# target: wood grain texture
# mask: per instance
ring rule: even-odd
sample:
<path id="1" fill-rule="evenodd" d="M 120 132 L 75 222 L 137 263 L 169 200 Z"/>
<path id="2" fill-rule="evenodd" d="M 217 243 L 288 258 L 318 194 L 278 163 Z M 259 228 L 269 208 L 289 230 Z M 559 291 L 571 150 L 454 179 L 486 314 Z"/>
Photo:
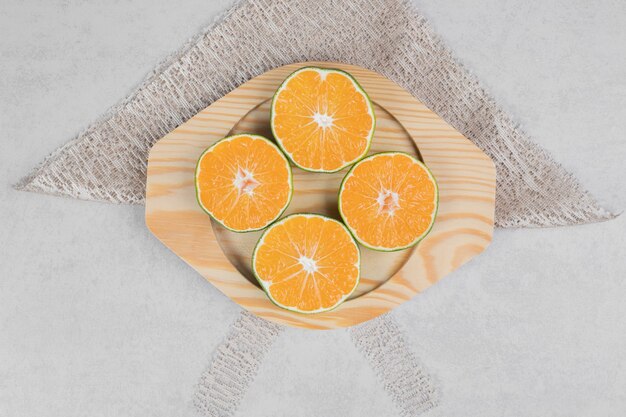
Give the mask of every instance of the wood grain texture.
<path id="1" fill-rule="evenodd" d="M 408 300 L 484 250 L 492 238 L 495 201 L 495 167 L 487 155 L 398 85 L 378 74 L 362 68 L 338 63 L 311 62 L 289 65 L 272 70 L 244 84 L 211 105 L 157 142 L 149 154 L 146 193 L 146 223 L 155 236 L 220 290 L 243 307 L 263 318 L 283 324 L 313 329 L 327 329 L 351 326 L 373 318 Z M 438 181 L 440 193 L 439 211 L 432 232 L 414 248 L 394 253 L 382 253 L 362 248 L 362 279 L 352 298 L 333 311 L 312 315 L 294 313 L 275 306 L 257 285 L 250 271 L 250 256 L 261 232 L 240 234 L 231 232 L 213 222 L 200 208 L 195 198 L 194 171 L 197 160 L 204 149 L 229 134 L 247 132 L 272 137 L 269 126 L 269 104 L 274 91 L 291 72 L 306 65 L 343 69 L 351 73 L 363 87 L 375 104 L 377 126 L 370 153 L 388 150 L 400 150 L 416 155 L 426 163 Z M 292 167 L 294 176 L 294 197 L 285 215 L 296 212 L 317 212 L 338 218 L 337 197 L 339 184 L 348 169 L 333 174 L 311 173 Z"/>

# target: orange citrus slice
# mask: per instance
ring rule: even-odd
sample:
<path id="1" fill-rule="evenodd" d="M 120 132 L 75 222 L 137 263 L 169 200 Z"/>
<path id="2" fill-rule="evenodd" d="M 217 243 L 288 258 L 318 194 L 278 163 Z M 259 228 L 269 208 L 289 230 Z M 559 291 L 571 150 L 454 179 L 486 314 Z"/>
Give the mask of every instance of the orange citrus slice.
<path id="1" fill-rule="evenodd" d="M 339 211 L 345 223 L 358 242 L 374 250 L 391 251 L 403 249 L 413 246 L 426 236 L 433 226 L 438 206 L 438 187 L 434 177 L 424 164 L 408 154 L 397 152 L 387 152 L 373 155 L 364 159 L 353 166 L 342 182 L 339 195 Z"/>
<path id="2" fill-rule="evenodd" d="M 284 81 L 275 94 L 272 102 L 270 119 L 272 131 L 277 142 L 294 164 L 304 170 L 320 172 L 332 172 L 340 170 L 360 159 L 367 153 L 375 130 L 375 118 L 372 104 L 366 93 L 352 76 L 342 70 L 311 67 L 306 67 L 294 72 Z"/>
<path id="3" fill-rule="evenodd" d="M 354 290 L 358 284 L 360 272 L 360 253 L 356 243 L 344 225 L 333 219 L 314 214 L 293 214 L 277 222 L 265 231 L 254 250 L 252 263 L 255 276 L 271 300 L 280 307 L 302 313 L 317 313 L 333 309 L 345 300 Z"/>
<path id="4" fill-rule="evenodd" d="M 204 151 L 198 161 L 195 173 L 196 194 L 199 204 L 212 218 L 225 227 L 235 232 L 244 232 L 262 229 L 277 219 L 289 204 L 292 193 L 292 175 L 289 163 L 277 146 L 264 137 L 250 134 L 239 134 L 222 139 Z"/>

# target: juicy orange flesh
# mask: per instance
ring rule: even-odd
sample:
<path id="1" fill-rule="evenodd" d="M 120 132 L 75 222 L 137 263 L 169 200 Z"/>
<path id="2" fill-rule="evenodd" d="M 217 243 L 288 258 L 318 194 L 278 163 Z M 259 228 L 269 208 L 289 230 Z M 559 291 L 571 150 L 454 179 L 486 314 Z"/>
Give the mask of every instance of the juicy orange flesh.
<path id="1" fill-rule="evenodd" d="M 254 264 L 256 274 L 264 284 L 274 302 L 284 307 L 310 312 L 334 307 L 353 291 L 358 281 L 359 271 L 359 256 L 358 249 L 352 238 L 344 227 L 335 221 L 319 217 L 308 217 L 295 215 L 274 226 L 267 232 L 255 255 Z"/>
<path id="2" fill-rule="evenodd" d="M 357 87 L 354 81 L 348 76 L 342 73 L 330 72 L 322 72 L 313 69 L 301 71 L 288 81 L 275 100 L 273 120 L 274 134 L 280 140 L 283 147 L 297 165 L 313 170 L 335 170 L 358 159 L 366 152 L 374 121 L 367 98 Z"/>
<path id="3" fill-rule="evenodd" d="M 198 196 L 201 203 L 213 216 L 227 227 L 236 230 L 258 229 L 265 226 L 279 215 L 289 200 L 290 194 L 290 183 L 288 162 L 282 154 L 265 140 L 248 136 L 241 136 L 219 143 L 201 157 L 197 179 Z"/>
<path id="4" fill-rule="evenodd" d="M 400 248 L 411 244 L 430 229 L 436 209 L 436 186 L 426 169 L 407 155 L 394 154 L 392 155 L 382 155 L 359 163 L 345 182 L 341 194 L 341 211 L 346 222 L 358 239 L 369 246 L 384 248 Z"/>

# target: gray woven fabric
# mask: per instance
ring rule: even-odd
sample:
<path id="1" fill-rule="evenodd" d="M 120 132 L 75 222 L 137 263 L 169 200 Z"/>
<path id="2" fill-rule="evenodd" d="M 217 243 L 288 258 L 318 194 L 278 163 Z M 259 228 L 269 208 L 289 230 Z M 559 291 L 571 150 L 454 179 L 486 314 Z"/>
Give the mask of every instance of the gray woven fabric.
<path id="1" fill-rule="evenodd" d="M 439 399 L 439 393 L 431 377 L 420 364 L 410 348 L 409 348 L 401 330 L 395 320 L 387 314 L 362 324 L 348 329 L 354 344 L 365 357 L 383 384 L 385 389 L 403 417 L 417 416 L 437 406 Z"/>
<path id="2" fill-rule="evenodd" d="M 89 199 L 125 203 L 143 203 L 147 154 L 154 142 L 206 106 L 244 82 L 269 69 L 292 62 L 312 60 L 340 61 L 373 69 L 395 81 L 420 99 L 491 156 L 497 167 L 496 225 L 503 227 L 532 227 L 574 224 L 610 219 L 613 215 L 601 207 L 577 182 L 540 147 L 532 143 L 507 114 L 502 111 L 474 78 L 461 66 L 433 32 L 422 16 L 406 0 L 362 0 L 344 1 L 322 0 L 252 0 L 237 4 L 221 20 L 162 65 L 127 99 L 71 142 L 51 155 L 39 168 L 17 185 L 18 189 Z"/>
<path id="3" fill-rule="evenodd" d="M 418 12 L 405 0 L 362 0 L 344 1 L 322 0 L 251 0 L 239 3 L 205 32 L 163 63 L 126 99 L 69 143 L 49 156 L 37 169 L 17 185 L 18 189 L 84 199 L 136 204 L 143 203 L 147 155 L 154 142 L 217 99 L 251 78 L 277 66 L 307 60 L 338 61 L 370 68 L 394 80 L 426 104 L 492 157 L 497 168 L 496 225 L 502 227 L 542 227 L 601 221 L 612 217 L 558 164 L 541 148 L 530 141 L 509 116 L 502 111 L 474 78 L 454 58 Z M 195 401 L 198 410 L 205 416 L 232 416 L 279 331 L 280 327 L 242 312 L 201 379 Z M 352 339 L 371 365 L 403 416 L 417 415 L 435 406 L 438 397 L 431 378 L 420 366 L 393 319 L 387 315 L 351 330 Z"/>
<path id="4" fill-rule="evenodd" d="M 278 325 L 257 317 L 245 310 L 239 316 L 218 348 L 214 357 L 201 377 L 195 394 L 194 405 L 199 414 L 206 417 L 229 417 L 233 416 L 257 373 L 262 361 L 283 328 Z M 352 341 L 365 358 L 376 374 L 382 385 L 403 417 L 417 416 L 437 406 L 439 395 L 433 380 L 416 358 L 397 323 L 389 313 L 349 329 Z"/>
<path id="5" fill-rule="evenodd" d="M 281 326 L 262 319 L 244 310 L 237 318 L 207 368 L 202 375 L 195 394 L 194 405 L 199 414 L 206 417 L 229 417 L 233 416 L 257 373 L 266 354 L 283 329 Z M 351 340 L 373 369 L 385 390 L 403 417 L 415 417 L 437 406 L 439 399 L 439 392 L 431 377 L 414 355 L 395 320 L 389 313 L 349 329 Z"/>
<path id="6" fill-rule="evenodd" d="M 199 413 L 208 417 L 225 417 L 233 415 L 257 373 L 259 367 L 274 341 L 282 331 L 282 327 L 259 318 L 248 312 L 242 312 L 232 326 L 224 342 L 218 347 L 215 355 L 208 367 L 202 375 L 196 391 L 194 404 Z"/>

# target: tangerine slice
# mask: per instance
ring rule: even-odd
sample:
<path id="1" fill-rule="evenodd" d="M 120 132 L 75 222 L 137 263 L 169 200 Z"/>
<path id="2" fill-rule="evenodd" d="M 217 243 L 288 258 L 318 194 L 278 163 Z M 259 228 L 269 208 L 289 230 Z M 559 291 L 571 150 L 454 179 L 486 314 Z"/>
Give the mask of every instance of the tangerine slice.
<path id="1" fill-rule="evenodd" d="M 425 165 L 411 155 L 399 152 L 386 152 L 373 155 L 362 160 L 353 166 L 344 179 L 340 188 L 339 199 L 339 211 L 345 223 L 357 241 L 365 246 L 375 250 L 390 251 L 405 249 L 414 245 L 426 236 L 433 226 L 438 207 L 438 188 L 435 178 Z"/>
<path id="2" fill-rule="evenodd" d="M 279 217 L 289 204 L 292 194 L 292 175 L 290 166 L 288 161 L 275 144 L 262 136 L 249 134 L 240 134 L 225 138 L 217 142 L 203 152 L 198 161 L 195 173 L 196 196 L 200 205 L 215 221 L 234 232 L 247 232 L 265 228 Z"/>
<path id="3" fill-rule="evenodd" d="M 293 214 L 275 223 L 265 231 L 254 250 L 252 263 L 255 276 L 271 300 L 280 307 L 302 313 L 317 313 L 333 309 L 349 297 L 358 285 L 360 273 L 360 254 L 357 244 L 344 225 L 333 219 L 315 214 Z"/>
<path id="4" fill-rule="evenodd" d="M 304 67 L 291 74 L 282 84 L 273 97 L 270 120 L 273 134 L 278 144 L 295 165 L 305 170 L 319 172 L 334 172 L 342 169 L 363 157 L 369 149 L 375 128 L 375 118 L 373 106 L 367 94 L 351 75 L 341 70 L 310 67 Z"/>

